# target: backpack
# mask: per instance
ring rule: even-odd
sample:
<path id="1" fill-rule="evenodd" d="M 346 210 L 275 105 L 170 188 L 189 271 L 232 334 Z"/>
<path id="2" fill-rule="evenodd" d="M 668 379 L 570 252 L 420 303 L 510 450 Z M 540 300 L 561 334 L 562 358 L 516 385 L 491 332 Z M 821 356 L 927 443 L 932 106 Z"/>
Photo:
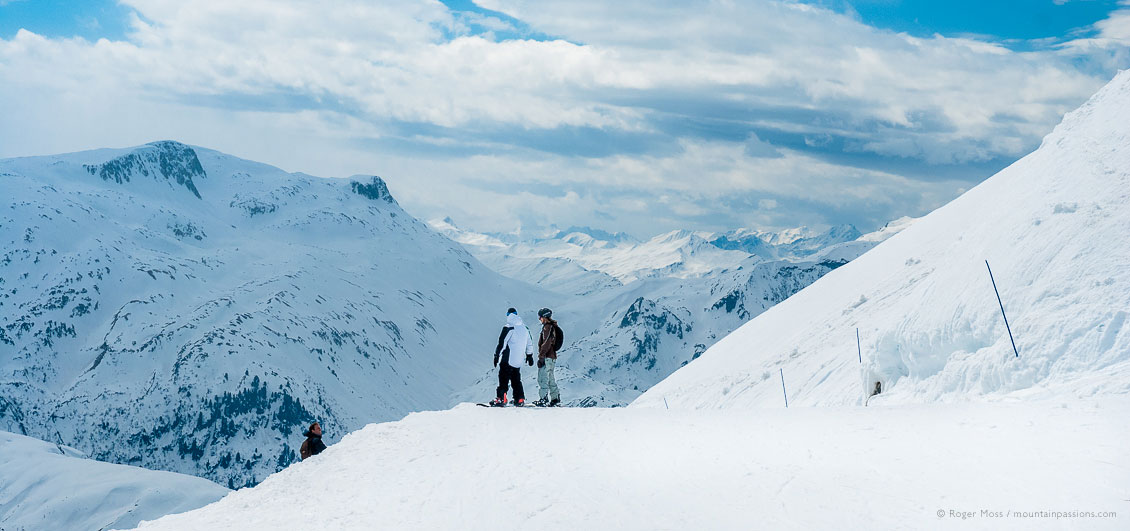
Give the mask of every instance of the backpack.
<path id="1" fill-rule="evenodd" d="M 560 350 L 563 344 L 563 333 L 560 327 L 556 324 L 554 324 L 554 353 Z"/>
<path id="2" fill-rule="evenodd" d="M 302 444 L 300 448 L 300 456 L 302 460 L 303 460 L 311 456 L 309 445 L 309 439 L 306 439 Z"/>

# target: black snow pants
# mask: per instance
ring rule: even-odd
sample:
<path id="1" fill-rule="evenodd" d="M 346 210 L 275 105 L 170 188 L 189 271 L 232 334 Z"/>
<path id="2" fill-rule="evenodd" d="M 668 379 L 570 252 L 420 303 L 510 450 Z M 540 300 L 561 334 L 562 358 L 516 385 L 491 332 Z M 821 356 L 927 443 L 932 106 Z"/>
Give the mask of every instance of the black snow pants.
<path id="1" fill-rule="evenodd" d="M 525 400 L 524 392 L 520 377 L 520 369 L 509 366 L 506 362 L 499 364 L 499 372 L 498 376 L 499 384 L 496 391 L 496 395 L 500 400 L 506 395 L 509 385 L 513 386 L 514 391 L 513 400 Z"/>

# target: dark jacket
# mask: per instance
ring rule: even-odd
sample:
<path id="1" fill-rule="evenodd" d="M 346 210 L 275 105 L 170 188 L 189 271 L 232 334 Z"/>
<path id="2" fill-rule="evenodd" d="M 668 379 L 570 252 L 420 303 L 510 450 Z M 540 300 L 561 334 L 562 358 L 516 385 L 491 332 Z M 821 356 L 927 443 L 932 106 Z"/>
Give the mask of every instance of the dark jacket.
<path id="1" fill-rule="evenodd" d="M 538 341 L 539 359 L 550 358 L 557 359 L 556 345 L 561 333 L 556 321 L 549 319 L 544 324 Z"/>
<path id="2" fill-rule="evenodd" d="M 311 456 L 319 454 L 326 449 L 326 445 L 322 441 L 322 436 L 314 434 L 308 430 L 304 434 L 307 438 L 304 445 Z"/>
<path id="3" fill-rule="evenodd" d="M 514 328 L 509 326 L 504 326 L 501 331 L 495 353 L 495 357 L 497 358 L 501 357 L 501 362 L 504 364 L 509 364 L 509 360 L 510 350 L 508 345 L 504 347 L 504 343 L 507 337 L 507 334 Z"/>

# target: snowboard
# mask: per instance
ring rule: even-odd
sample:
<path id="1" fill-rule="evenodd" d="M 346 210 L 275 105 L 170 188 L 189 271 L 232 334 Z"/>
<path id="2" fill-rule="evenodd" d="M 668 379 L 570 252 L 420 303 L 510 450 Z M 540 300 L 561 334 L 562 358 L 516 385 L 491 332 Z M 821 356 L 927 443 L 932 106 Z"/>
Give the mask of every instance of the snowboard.
<path id="1" fill-rule="evenodd" d="M 504 406 L 492 406 L 488 403 L 476 403 L 475 406 L 486 407 L 511 408 L 515 408 L 520 407 L 514 405 L 508 404 Z M 526 404 L 521 408 L 540 409 L 547 409 L 553 407 L 562 407 L 560 406 L 537 406 L 530 404 Z"/>

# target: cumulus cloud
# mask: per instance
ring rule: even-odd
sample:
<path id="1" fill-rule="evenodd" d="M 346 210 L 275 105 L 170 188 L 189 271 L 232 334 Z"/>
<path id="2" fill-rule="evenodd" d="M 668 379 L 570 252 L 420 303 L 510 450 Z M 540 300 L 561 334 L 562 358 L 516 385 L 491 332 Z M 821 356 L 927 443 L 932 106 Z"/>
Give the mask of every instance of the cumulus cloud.
<path id="1" fill-rule="evenodd" d="M 738 222 L 776 226 L 848 222 L 877 225 L 903 214 L 920 215 L 1033 148 L 1064 112 L 1078 105 L 1127 61 L 1130 9 L 1117 10 L 1087 37 L 1023 52 L 971 38 L 920 38 L 872 28 L 854 17 L 795 2 L 739 2 L 479 0 L 480 11 L 455 11 L 434 0 L 397 2 L 325 1 L 123 0 L 134 12 L 127 40 L 50 39 L 25 31 L 0 42 L 0 111 L 0 156 L 29 155 L 174 138 L 316 175 L 382 173 L 405 206 L 423 218 L 451 214 L 472 227 L 495 230 L 540 224 L 592 224 L 644 234 L 670 228 L 721 228 Z M 500 38 L 517 32 L 516 23 L 547 38 Z"/>

